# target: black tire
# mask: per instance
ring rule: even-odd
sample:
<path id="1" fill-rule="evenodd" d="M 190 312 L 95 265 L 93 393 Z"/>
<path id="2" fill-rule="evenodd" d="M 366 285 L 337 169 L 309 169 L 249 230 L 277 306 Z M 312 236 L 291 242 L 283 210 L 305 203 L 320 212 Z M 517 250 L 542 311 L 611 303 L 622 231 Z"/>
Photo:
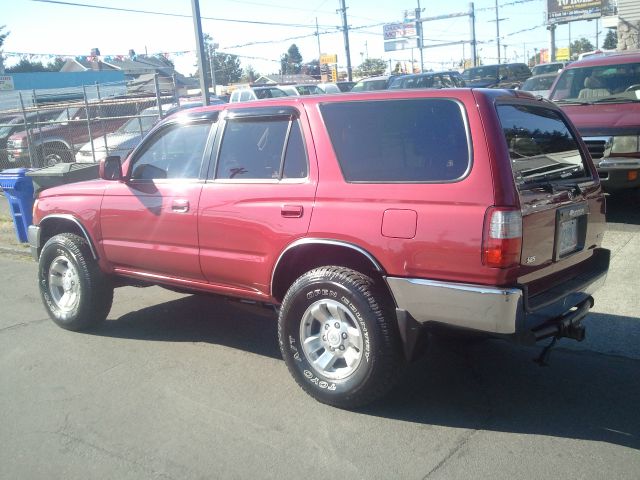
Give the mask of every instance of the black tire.
<path id="1" fill-rule="evenodd" d="M 83 238 L 71 233 L 63 233 L 54 236 L 46 242 L 40 255 L 38 270 L 39 289 L 43 303 L 51 319 L 62 328 L 74 331 L 82 331 L 96 328 L 105 320 L 111 308 L 113 297 L 113 285 L 103 273 L 92 256 L 87 241 Z"/>
<path id="2" fill-rule="evenodd" d="M 318 401 L 341 408 L 356 408 L 372 402 L 390 390 L 397 379 L 404 363 L 396 321 L 388 299 L 388 294 L 378 288 L 372 279 L 351 269 L 335 266 L 326 266 L 309 271 L 296 280 L 285 295 L 279 314 L 278 333 L 281 352 L 290 372 L 301 388 Z"/>
<path id="3" fill-rule="evenodd" d="M 37 154 L 37 163 L 39 167 L 47 167 L 62 163 L 68 163 L 73 162 L 74 158 L 72 152 L 63 143 L 52 143 L 50 144 L 46 144 L 39 148 Z"/>

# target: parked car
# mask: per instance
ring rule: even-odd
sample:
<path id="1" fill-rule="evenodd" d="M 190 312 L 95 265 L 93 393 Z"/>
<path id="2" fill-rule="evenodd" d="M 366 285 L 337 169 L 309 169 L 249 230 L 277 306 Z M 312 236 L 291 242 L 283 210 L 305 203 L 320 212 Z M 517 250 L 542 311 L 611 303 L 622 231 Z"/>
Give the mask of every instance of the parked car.
<path id="1" fill-rule="evenodd" d="M 532 75 L 535 76 L 545 74 L 554 73 L 556 74 L 571 62 L 552 62 L 550 63 L 538 64 L 531 68 Z"/>
<path id="2" fill-rule="evenodd" d="M 389 89 L 422 88 L 449 88 L 466 87 L 465 82 L 460 73 L 453 71 L 446 71 L 444 72 L 429 72 L 397 76 L 390 82 Z"/>
<path id="3" fill-rule="evenodd" d="M 335 83 L 341 91 L 342 92 L 346 92 L 351 91 L 356 82 L 350 81 L 339 81 Z"/>
<path id="4" fill-rule="evenodd" d="M 263 87 L 253 87 L 236 89 L 232 93 L 229 102 L 230 103 L 249 101 L 261 99 L 283 97 L 288 94 L 279 87 L 271 86 L 265 86 Z"/>
<path id="5" fill-rule="evenodd" d="M 55 187 L 39 192 L 28 233 L 32 252 L 38 260 L 37 286 L 49 316 L 61 327 L 71 330 L 97 329 L 111 310 L 114 286 L 160 284 L 172 289 L 222 295 L 277 307 L 279 348 L 290 372 L 302 389 L 321 402 L 350 409 L 373 401 L 391 388 L 425 332 L 462 329 L 526 344 L 549 338 L 584 339 L 583 319 L 593 305 L 592 292 L 605 280 L 610 252 L 601 247 L 605 224 L 605 203 L 597 172 L 573 125 L 558 107 L 513 90 L 413 90 L 294 97 L 194 109 L 158 123 L 122 164 L 116 156 L 100 162 L 100 179 Z"/>
<path id="6" fill-rule="evenodd" d="M 286 93 L 287 95 L 292 96 L 299 96 L 300 94 L 294 85 L 278 85 L 278 88 Z"/>
<path id="7" fill-rule="evenodd" d="M 508 64 L 486 65 L 465 69 L 462 74 L 467 86 L 471 87 L 492 88 L 514 88 L 518 87 L 533 74 L 527 65 L 523 63 L 510 63 Z"/>
<path id="8" fill-rule="evenodd" d="M 604 187 L 607 191 L 616 191 L 640 187 L 640 52 L 636 52 L 594 56 L 572 63 L 561 72 L 550 93 L 550 99 L 559 105 L 572 120 L 580 132 L 595 162 Z"/>
<path id="9" fill-rule="evenodd" d="M 317 87 L 322 90 L 323 93 L 331 94 L 338 93 L 342 93 L 343 90 L 341 90 L 339 85 L 335 83 L 327 82 L 323 83 L 321 83 L 317 84 Z"/>
<path id="10" fill-rule="evenodd" d="M 14 134 L 25 130 L 25 118 L 30 127 L 34 127 L 35 123 L 47 122 L 57 117 L 60 113 L 60 109 L 54 109 L 48 108 L 35 111 L 31 111 L 24 114 L 20 113 L 4 116 L 0 119 L 0 166 L 4 166 L 11 165 L 11 167 L 18 166 L 28 166 L 27 163 L 21 165 L 16 163 L 16 159 L 8 155 L 7 150 L 7 145 L 9 137 Z"/>
<path id="11" fill-rule="evenodd" d="M 98 162 L 110 155 L 115 155 L 125 158 L 128 154 L 140 141 L 143 137 L 157 122 L 160 117 L 160 110 L 155 106 L 146 109 L 141 112 L 139 116 L 130 119 L 123 125 L 112 133 L 107 134 L 103 137 L 97 138 L 92 142 L 88 142 L 80 148 L 76 154 L 75 159 L 76 163 L 89 163 Z M 170 115 L 189 104 L 179 107 L 173 104 L 163 105 L 164 115 Z M 194 102 L 193 107 L 202 106 L 202 102 Z"/>
<path id="12" fill-rule="evenodd" d="M 534 95 L 539 95 L 544 98 L 548 98 L 550 88 L 557 77 L 559 73 L 555 72 L 556 73 L 549 73 L 532 76 L 524 82 L 520 88 L 520 90 L 529 92 Z"/>
<path id="13" fill-rule="evenodd" d="M 156 101 L 152 99 L 124 100 L 93 102 L 87 107 L 82 103 L 73 104 L 65 108 L 51 124 L 31 130 L 29 139 L 26 131 L 17 132 L 10 136 L 7 143 L 7 149 L 9 156 L 9 161 L 26 165 L 37 167 L 49 166 L 64 162 L 72 162 L 78 149 L 90 140 L 114 131 L 127 121 L 127 116 L 131 116 L 143 109 L 150 106 Z M 29 144 L 33 155 L 33 159 L 30 153 Z"/>
<path id="14" fill-rule="evenodd" d="M 350 91 L 355 92 L 364 91 L 383 90 L 388 89 L 390 84 L 397 76 L 391 75 L 385 75 L 383 76 L 379 76 L 366 78 L 359 81 L 352 87 Z"/>

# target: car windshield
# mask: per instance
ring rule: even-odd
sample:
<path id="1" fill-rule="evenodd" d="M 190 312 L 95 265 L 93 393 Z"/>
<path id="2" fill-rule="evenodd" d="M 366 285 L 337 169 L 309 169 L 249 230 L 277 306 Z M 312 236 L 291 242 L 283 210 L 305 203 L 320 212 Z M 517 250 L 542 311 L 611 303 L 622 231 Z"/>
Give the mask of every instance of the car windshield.
<path id="1" fill-rule="evenodd" d="M 123 134 L 133 133 L 138 134 L 146 132 L 156 123 L 158 119 L 158 114 L 156 110 L 155 114 L 151 112 L 145 113 L 144 111 L 142 116 L 139 118 L 133 118 L 128 121 L 115 132 L 117 133 Z"/>
<path id="2" fill-rule="evenodd" d="M 486 79 L 494 79 L 498 77 L 498 68 L 497 64 L 492 66 L 488 66 L 476 67 L 467 69 L 462 73 L 462 77 L 467 81 L 481 80 Z"/>
<path id="3" fill-rule="evenodd" d="M 357 83 L 352 89 L 352 91 L 365 91 L 378 90 L 382 90 L 387 88 L 387 79 L 378 79 L 376 80 L 363 80 Z"/>
<path id="4" fill-rule="evenodd" d="M 521 88 L 524 91 L 533 91 L 548 90 L 551 86 L 556 77 L 553 76 L 543 77 L 532 77 L 525 81 Z"/>
<path id="5" fill-rule="evenodd" d="M 514 177 L 519 188 L 523 189 L 528 185 L 544 182 L 569 180 L 577 178 L 584 178 L 588 171 L 578 146 L 578 142 L 559 113 L 551 109 L 537 106 L 521 105 L 499 105 L 497 109 L 511 160 Z"/>
<path id="6" fill-rule="evenodd" d="M 568 68 L 562 72 L 554 89 L 550 96 L 551 100 L 559 102 L 575 102 L 586 103 L 640 101 L 640 63 L 624 63 L 609 65 L 593 66 L 578 68 Z"/>
<path id="7" fill-rule="evenodd" d="M 58 122 L 65 122 L 71 119 L 73 119 L 81 114 L 81 107 L 70 107 L 68 108 L 63 110 L 58 116 L 55 121 Z"/>
<path id="8" fill-rule="evenodd" d="M 539 75 L 547 73 L 555 73 L 562 68 L 562 64 L 553 63 L 551 64 L 545 64 L 537 65 L 533 67 L 532 71 L 534 75 Z"/>

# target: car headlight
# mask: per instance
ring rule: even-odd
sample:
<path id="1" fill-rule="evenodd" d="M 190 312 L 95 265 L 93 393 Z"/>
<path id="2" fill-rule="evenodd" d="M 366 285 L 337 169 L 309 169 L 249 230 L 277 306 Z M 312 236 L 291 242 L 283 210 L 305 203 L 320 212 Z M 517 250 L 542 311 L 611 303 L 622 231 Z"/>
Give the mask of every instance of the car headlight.
<path id="1" fill-rule="evenodd" d="M 611 153 L 634 153 L 640 151 L 640 136 L 634 135 L 626 135 L 624 136 L 614 136 L 613 139 L 611 149 Z"/>

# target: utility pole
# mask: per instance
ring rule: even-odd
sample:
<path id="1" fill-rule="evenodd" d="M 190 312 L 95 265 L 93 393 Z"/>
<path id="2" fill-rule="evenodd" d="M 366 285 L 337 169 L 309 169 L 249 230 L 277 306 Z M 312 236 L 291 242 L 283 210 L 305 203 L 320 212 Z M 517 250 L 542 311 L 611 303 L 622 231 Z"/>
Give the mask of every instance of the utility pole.
<path id="1" fill-rule="evenodd" d="M 471 49 L 472 61 L 474 67 L 477 66 L 477 47 L 475 27 L 475 14 L 474 3 L 470 1 L 469 6 L 469 13 L 468 13 L 470 20 L 471 42 L 470 40 L 471 45 Z"/>
<path id="2" fill-rule="evenodd" d="M 496 24 L 496 31 L 497 51 L 498 59 L 497 63 L 500 64 L 501 62 L 500 42 L 499 23 L 500 19 L 499 18 L 499 11 L 498 0 L 495 0 L 496 20 L 495 18 Z"/>
<path id="3" fill-rule="evenodd" d="M 200 89 L 201 87 L 203 105 L 210 105 L 205 68 L 205 54 L 199 5 L 199 0 L 191 0 L 192 6 L 192 11 L 196 40 L 198 64 L 200 81 Z"/>
<path id="4" fill-rule="evenodd" d="M 345 0 L 340 0 L 341 5 L 341 9 L 339 10 L 342 14 L 343 29 L 343 33 L 345 48 L 346 57 L 347 65 L 347 70 L 348 80 L 352 82 L 352 69 L 350 56 L 350 52 L 348 32 L 348 28 L 347 17 L 346 12 L 347 8 L 345 4 Z"/>
<path id="5" fill-rule="evenodd" d="M 423 41 L 423 24 L 419 20 L 421 16 L 421 12 L 422 10 L 420 4 L 420 0 L 417 0 L 417 8 L 415 11 L 415 17 L 418 36 L 418 46 L 420 54 L 420 71 L 423 72 L 424 70 Z"/>
<path id="6" fill-rule="evenodd" d="M 214 96 L 217 95 L 216 91 L 216 87 L 215 64 L 215 51 L 220 45 L 212 42 L 210 50 L 210 57 L 209 55 L 211 76 L 212 88 Z"/>
<path id="7" fill-rule="evenodd" d="M 320 57 L 322 56 L 321 49 L 319 33 L 318 22 L 317 16 L 316 18 L 316 33 L 318 48 L 318 61 L 320 61 Z"/>

